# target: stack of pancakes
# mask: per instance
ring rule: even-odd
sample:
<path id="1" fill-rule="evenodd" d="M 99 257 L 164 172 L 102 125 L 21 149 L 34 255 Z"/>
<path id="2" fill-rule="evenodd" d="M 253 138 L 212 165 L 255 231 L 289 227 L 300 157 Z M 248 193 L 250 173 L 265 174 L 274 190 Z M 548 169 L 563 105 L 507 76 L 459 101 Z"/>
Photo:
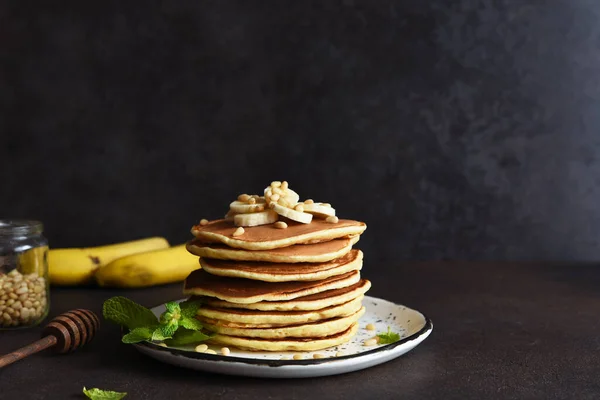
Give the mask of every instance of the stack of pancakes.
<path id="1" fill-rule="evenodd" d="M 184 295 L 202 299 L 203 303 L 197 316 L 206 329 L 214 333 L 213 342 L 249 350 L 276 351 L 313 351 L 345 343 L 357 333 L 358 321 L 365 311 L 362 302 L 365 292 L 372 286 L 369 281 L 361 278 L 363 253 L 353 247 L 367 227 L 363 222 L 340 219 L 336 224 L 313 218 L 311 223 L 305 224 L 288 220 L 286 229 L 276 229 L 273 224 L 246 227 L 242 235 L 233 236 L 237 228 L 231 220 L 221 219 L 192 227 L 195 239 L 187 243 L 188 251 L 200 257 L 201 269 L 192 272 L 184 283 Z"/>

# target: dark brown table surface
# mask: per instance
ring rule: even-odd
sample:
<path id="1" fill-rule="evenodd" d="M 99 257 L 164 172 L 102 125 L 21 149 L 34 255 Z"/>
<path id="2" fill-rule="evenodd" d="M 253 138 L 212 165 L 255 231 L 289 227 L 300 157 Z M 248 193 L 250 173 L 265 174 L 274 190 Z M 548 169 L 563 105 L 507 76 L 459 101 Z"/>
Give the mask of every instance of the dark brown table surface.
<path id="1" fill-rule="evenodd" d="M 84 399 L 81 391 L 84 386 L 129 392 L 127 399 L 388 399 L 414 398 L 431 399 L 550 398 L 573 399 L 600 398 L 600 266 L 547 263 L 490 263 L 428 262 L 389 266 L 387 276 L 371 276 L 363 271 L 374 283 L 369 295 L 385 298 L 415 308 L 430 317 L 434 324 L 434 331 L 428 339 L 406 355 L 376 367 L 343 375 L 312 379 L 259 379 L 210 374 L 169 366 L 142 355 L 129 345 L 120 344 L 118 327 L 104 323 L 96 340 L 80 352 L 64 356 L 39 354 L 0 370 L 0 399 Z M 53 289 L 51 316 L 76 307 L 84 307 L 100 313 L 103 300 L 115 295 L 125 295 L 147 306 L 180 298 L 180 284 L 141 290 Z M 37 338 L 42 328 L 23 331 L 0 332 L 0 353 L 6 353 Z"/>

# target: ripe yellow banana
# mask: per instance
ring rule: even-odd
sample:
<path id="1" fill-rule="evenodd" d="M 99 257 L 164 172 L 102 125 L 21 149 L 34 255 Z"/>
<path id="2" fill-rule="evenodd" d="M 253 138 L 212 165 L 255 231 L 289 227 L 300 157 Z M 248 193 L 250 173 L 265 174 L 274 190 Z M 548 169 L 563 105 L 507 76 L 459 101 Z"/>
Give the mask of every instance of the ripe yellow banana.
<path id="1" fill-rule="evenodd" d="M 200 269 L 199 257 L 191 254 L 187 251 L 184 244 L 164 249 L 126 256 L 115 260 L 96 271 L 95 278 L 99 286 L 106 287 L 131 288 L 139 288 L 183 281 L 193 270 Z"/>
<path id="2" fill-rule="evenodd" d="M 23 274 L 27 274 L 36 273 L 41 276 L 46 273 L 46 263 L 45 265 L 48 249 L 47 245 L 46 246 L 38 247 L 27 250 L 24 252 L 19 254 L 18 259 L 20 272 Z"/>
<path id="3" fill-rule="evenodd" d="M 159 237 L 152 237 L 143 239 L 96 247 L 84 248 L 68 248 L 50 249 L 48 252 L 48 265 L 50 282 L 54 285 L 83 285 L 93 283 L 94 274 L 97 269 L 105 265 L 118 258 L 129 255 L 154 250 L 168 248 L 169 244 L 165 238 Z"/>

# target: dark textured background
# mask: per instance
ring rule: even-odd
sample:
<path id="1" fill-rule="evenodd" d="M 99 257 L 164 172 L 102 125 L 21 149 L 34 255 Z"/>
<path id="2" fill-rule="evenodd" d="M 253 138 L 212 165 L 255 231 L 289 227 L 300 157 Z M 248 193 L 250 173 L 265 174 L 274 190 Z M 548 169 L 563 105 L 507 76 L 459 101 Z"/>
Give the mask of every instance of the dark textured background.
<path id="1" fill-rule="evenodd" d="M 430 1 L 238 1 L 92 2 L 0 1 L 0 141 L 1 216 L 42 219 L 52 247 L 96 245 L 151 235 L 164 235 L 175 243 L 189 239 L 189 227 L 200 218 L 219 218 L 239 192 L 258 192 L 273 179 L 287 179 L 302 196 L 333 203 L 340 216 L 364 220 L 370 226 L 360 244 L 369 259 L 382 262 L 400 259 L 599 259 L 600 139 L 600 4 L 597 0 Z"/>

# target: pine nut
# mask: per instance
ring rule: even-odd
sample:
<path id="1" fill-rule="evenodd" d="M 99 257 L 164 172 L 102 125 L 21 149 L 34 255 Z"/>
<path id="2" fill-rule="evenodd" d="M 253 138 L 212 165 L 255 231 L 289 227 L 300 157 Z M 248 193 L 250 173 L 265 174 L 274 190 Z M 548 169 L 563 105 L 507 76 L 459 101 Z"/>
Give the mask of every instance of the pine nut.
<path id="1" fill-rule="evenodd" d="M 372 338 L 367 340 L 362 344 L 365 346 L 373 346 L 377 344 L 378 342 L 377 338 Z"/>
<path id="2" fill-rule="evenodd" d="M 367 324 L 365 328 L 366 328 L 366 330 L 372 331 L 376 329 L 375 325 L 371 323 L 370 323 L 368 324 Z"/>
<path id="3" fill-rule="evenodd" d="M 207 225 L 210 222 L 206 219 L 201 219 L 200 221 L 200 225 L 203 226 Z"/>
<path id="4" fill-rule="evenodd" d="M 281 184 L 281 189 L 285 191 L 286 190 L 287 190 L 289 185 L 287 181 L 283 181 Z"/>
<path id="5" fill-rule="evenodd" d="M 329 203 L 321 203 L 321 206 L 327 207 L 331 207 L 331 204 Z"/>
<path id="6" fill-rule="evenodd" d="M 310 199 L 308 199 L 303 202 L 306 204 L 314 204 L 314 200 Z"/>
<path id="7" fill-rule="evenodd" d="M 252 197 L 247 194 L 242 194 L 238 196 L 238 201 L 245 202 L 246 202 Z"/>
<path id="8" fill-rule="evenodd" d="M 293 357 L 294 360 L 299 360 L 303 359 L 303 356 L 300 354 L 295 354 Z"/>
<path id="9" fill-rule="evenodd" d="M 283 221 L 278 221 L 274 223 L 274 227 L 278 229 L 284 229 L 288 227 L 287 223 L 286 223 Z"/>
<path id="10" fill-rule="evenodd" d="M 282 182 L 280 181 L 273 181 L 270 186 L 274 188 L 279 188 L 282 184 Z"/>
<path id="11" fill-rule="evenodd" d="M 304 208 L 303 204 L 297 204 L 294 208 L 294 210 L 301 212 L 304 212 Z"/>
<path id="12" fill-rule="evenodd" d="M 28 319 L 30 314 L 30 312 L 28 308 L 22 308 L 21 311 L 21 320 L 24 321 Z"/>
<path id="13" fill-rule="evenodd" d="M 284 198 L 280 198 L 278 202 L 278 204 L 284 207 L 288 207 L 289 209 L 290 205 Z"/>
<path id="14" fill-rule="evenodd" d="M 224 347 L 222 348 L 221 349 L 221 353 L 226 356 L 230 355 L 230 349 L 228 347 Z"/>
<path id="15" fill-rule="evenodd" d="M 336 216 L 328 216 L 325 221 L 329 223 L 338 223 L 339 221 L 338 217 Z"/>
<path id="16" fill-rule="evenodd" d="M 256 204 L 256 199 L 254 198 L 250 198 L 248 201 L 249 204 Z"/>
<path id="17" fill-rule="evenodd" d="M 25 294 L 29 292 L 29 290 L 27 286 L 22 286 L 22 287 L 18 289 L 15 293 L 17 294 L 15 295 L 20 295 Z"/>
<path id="18" fill-rule="evenodd" d="M 236 237 L 239 236 L 243 235 L 245 232 L 244 228 L 243 227 L 239 227 L 233 232 L 232 236 Z"/>
<path id="19" fill-rule="evenodd" d="M 270 198 L 272 202 L 276 202 L 280 199 L 280 195 L 278 194 L 273 194 Z"/>
<path id="20" fill-rule="evenodd" d="M 200 344 L 195 347 L 195 351 L 200 353 L 205 352 L 208 350 L 208 346 L 205 344 Z"/>
<path id="21" fill-rule="evenodd" d="M 325 358 L 325 356 L 321 354 L 317 353 L 313 355 L 313 358 L 316 359 L 320 359 Z"/>
<path id="22" fill-rule="evenodd" d="M 203 353 L 210 354 L 215 354 L 215 355 L 217 354 L 216 351 L 212 350 L 213 349 L 209 349 L 207 350 Z"/>

